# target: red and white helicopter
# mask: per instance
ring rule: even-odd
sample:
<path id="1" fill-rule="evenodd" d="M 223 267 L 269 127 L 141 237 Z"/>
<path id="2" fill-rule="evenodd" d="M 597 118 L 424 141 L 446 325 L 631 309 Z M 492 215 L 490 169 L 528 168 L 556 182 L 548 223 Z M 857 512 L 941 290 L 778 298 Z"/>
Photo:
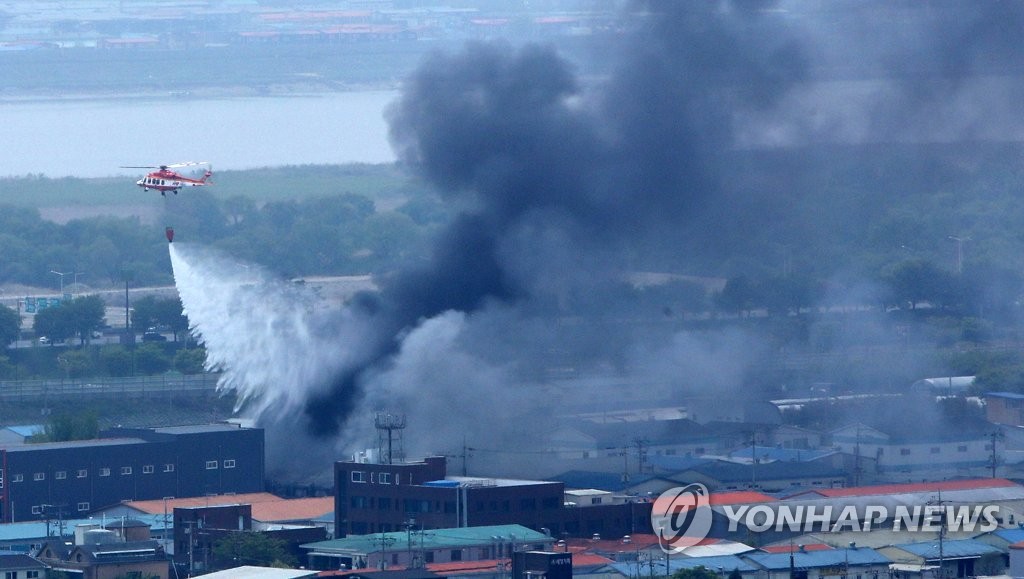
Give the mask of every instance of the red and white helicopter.
<path id="1" fill-rule="evenodd" d="M 183 187 L 194 187 L 212 185 L 209 179 L 212 175 L 212 168 L 208 162 L 186 162 L 174 164 L 154 166 L 124 166 L 120 168 L 141 169 L 157 169 L 136 182 L 137 185 L 145 190 L 154 189 L 160 191 L 164 197 L 169 190 L 175 194 Z M 187 167 L 205 167 L 201 176 L 188 176 L 176 170 Z"/>

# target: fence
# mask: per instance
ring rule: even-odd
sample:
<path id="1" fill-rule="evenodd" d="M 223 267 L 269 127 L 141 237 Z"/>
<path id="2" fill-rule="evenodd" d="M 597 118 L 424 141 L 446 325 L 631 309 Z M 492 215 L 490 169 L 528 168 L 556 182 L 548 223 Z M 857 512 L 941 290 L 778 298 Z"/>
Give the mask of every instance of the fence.
<path id="1" fill-rule="evenodd" d="M 73 380 L 69 379 L 51 380 L 0 381 L 0 402 L 23 402 L 54 400 L 76 396 L 137 398 L 183 396 L 211 396 L 216 394 L 216 386 L 219 374 L 204 373 L 193 375 L 169 375 L 138 377 Z"/>

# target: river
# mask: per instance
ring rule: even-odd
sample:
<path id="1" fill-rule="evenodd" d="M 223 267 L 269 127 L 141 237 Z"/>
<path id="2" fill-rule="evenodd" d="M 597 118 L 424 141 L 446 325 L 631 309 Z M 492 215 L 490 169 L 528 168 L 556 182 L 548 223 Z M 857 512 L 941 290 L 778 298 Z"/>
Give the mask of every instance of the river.
<path id="1" fill-rule="evenodd" d="M 398 91 L 383 90 L 302 95 L 223 98 L 133 98 L 18 100 L 0 101 L 0 137 L 5 154 L 0 155 L 0 177 L 42 174 L 54 178 L 70 176 L 85 178 L 135 174 L 139 171 L 119 168 L 126 165 L 151 165 L 189 161 L 209 161 L 216 170 L 239 170 L 263 167 L 310 164 L 385 163 L 395 158 L 388 142 L 385 110 L 398 96 Z"/>

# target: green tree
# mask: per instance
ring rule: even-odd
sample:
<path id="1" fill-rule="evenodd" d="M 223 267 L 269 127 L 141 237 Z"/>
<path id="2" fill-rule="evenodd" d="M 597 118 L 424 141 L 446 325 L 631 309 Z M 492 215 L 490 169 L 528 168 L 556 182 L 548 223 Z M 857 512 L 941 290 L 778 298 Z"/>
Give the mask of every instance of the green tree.
<path id="1" fill-rule="evenodd" d="M 17 311 L 9 307 L 0 305 L 0 345 L 7 346 L 16 341 L 20 334 L 21 318 Z"/>
<path id="2" fill-rule="evenodd" d="M 166 372 L 170 367 L 171 361 L 160 346 L 151 343 L 147 343 L 136 349 L 135 356 L 135 367 L 138 373 L 145 375 L 151 375 Z"/>
<path id="3" fill-rule="evenodd" d="M 99 431 L 99 424 L 97 415 L 91 411 L 77 415 L 67 414 L 60 414 L 53 416 L 45 426 L 43 433 L 33 438 L 32 442 L 60 442 L 74 440 L 87 440 L 97 438 Z"/>
<path id="4" fill-rule="evenodd" d="M 285 542 L 262 533 L 241 531 L 231 533 L 216 541 L 213 547 L 213 554 L 221 565 L 225 567 L 241 565 L 270 566 L 277 562 L 283 563 L 292 568 L 298 563 L 288 551 Z"/>
<path id="5" fill-rule="evenodd" d="M 0 378 L 9 379 L 14 378 L 17 373 L 17 367 L 11 363 L 9 356 L 0 355 Z"/>
<path id="6" fill-rule="evenodd" d="M 204 372 L 204 366 L 206 358 L 206 351 L 202 348 L 189 348 L 179 350 L 174 357 L 174 369 L 183 374 L 200 374 Z"/>
<path id="7" fill-rule="evenodd" d="M 689 569 L 681 569 L 677 571 L 672 575 L 673 579 L 721 579 L 715 572 L 708 569 L 703 566 L 697 566 Z"/>
<path id="8" fill-rule="evenodd" d="M 132 323 L 135 328 L 143 330 L 150 327 L 159 326 L 166 326 L 174 332 L 174 338 L 176 342 L 179 333 L 188 330 L 188 319 L 183 314 L 183 306 L 179 298 L 162 298 L 150 295 L 135 300 L 132 315 Z"/>
<path id="9" fill-rule="evenodd" d="M 102 366 L 110 376 L 119 377 L 126 377 L 132 375 L 132 356 L 130 352 L 122 346 L 109 346 L 102 349 L 100 353 L 100 358 Z"/>
<path id="10" fill-rule="evenodd" d="M 50 345 L 57 341 L 62 341 L 70 338 L 74 335 L 75 331 L 72 318 L 63 304 L 55 307 L 49 307 L 39 311 L 35 314 L 33 322 L 33 329 L 36 335 L 40 337 L 47 337 L 51 340 Z"/>
<path id="11" fill-rule="evenodd" d="M 70 324 L 74 331 L 78 335 L 80 343 L 84 343 L 90 339 L 93 332 L 103 327 L 105 318 L 105 305 L 102 299 L 97 295 L 91 295 L 76 298 L 57 309 L 63 309 L 71 319 Z"/>
<path id="12" fill-rule="evenodd" d="M 950 273 L 937 267 L 934 263 L 921 259 L 910 259 L 895 264 L 883 272 L 883 279 L 897 305 L 906 306 L 910 309 L 915 309 L 917 305 L 923 302 L 930 302 L 936 305 L 947 305 L 955 294 L 954 288 L 956 284 Z"/>
<path id="13" fill-rule="evenodd" d="M 65 378 L 80 378 L 94 374 L 94 365 L 91 357 L 86 350 L 75 350 L 69 349 L 61 353 L 56 358 L 58 365 L 63 373 Z"/>

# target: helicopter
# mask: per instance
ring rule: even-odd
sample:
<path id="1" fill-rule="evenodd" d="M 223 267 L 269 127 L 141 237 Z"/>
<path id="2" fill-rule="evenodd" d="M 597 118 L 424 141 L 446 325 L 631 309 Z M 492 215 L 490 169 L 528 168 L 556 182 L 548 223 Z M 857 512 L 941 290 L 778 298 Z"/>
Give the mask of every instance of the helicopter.
<path id="1" fill-rule="evenodd" d="M 124 166 L 120 168 L 133 169 L 156 169 L 137 181 L 137 185 L 145 190 L 154 189 L 160 191 L 162 196 L 166 196 L 166 192 L 171 191 L 176 195 L 182 187 L 188 187 L 205 186 L 213 184 L 208 180 L 212 175 L 212 168 L 208 162 L 186 162 L 182 163 L 154 166 Z M 177 168 L 203 166 L 205 170 L 200 178 L 186 176 L 178 172 Z"/>

